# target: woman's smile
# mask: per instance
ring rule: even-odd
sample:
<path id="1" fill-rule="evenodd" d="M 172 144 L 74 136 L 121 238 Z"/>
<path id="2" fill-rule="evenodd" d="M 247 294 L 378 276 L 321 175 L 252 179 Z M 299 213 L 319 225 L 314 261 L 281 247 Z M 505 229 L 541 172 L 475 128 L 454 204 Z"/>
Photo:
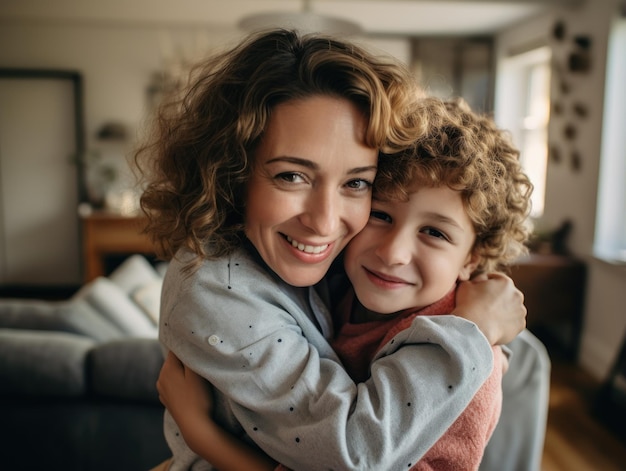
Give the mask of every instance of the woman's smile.
<path id="1" fill-rule="evenodd" d="M 297 241 L 289 236 L 285 236 L 287 241 L 291 244 L 291 246 L 295 248 L 299 251 L 304 252 L 310 254 L 319 254 L 326 251 L 330 244 L 326 243 L 321 245 L 311 245 Z"/>

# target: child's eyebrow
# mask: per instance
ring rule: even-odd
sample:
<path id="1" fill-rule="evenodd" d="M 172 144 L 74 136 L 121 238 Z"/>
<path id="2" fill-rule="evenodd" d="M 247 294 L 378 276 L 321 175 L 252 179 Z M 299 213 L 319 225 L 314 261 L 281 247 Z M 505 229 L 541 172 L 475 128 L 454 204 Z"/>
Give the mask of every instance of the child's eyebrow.
<path id="1" fill-rule="evenodd" d="M 463 229 L 455 219 L 449 217 L 439 213 L 432 212 L 428 212 L 424 214 L 424 215 L 435 220 L 436 221 L 445 224 L 454 226 L 460 230 L 464 230 Z"/>

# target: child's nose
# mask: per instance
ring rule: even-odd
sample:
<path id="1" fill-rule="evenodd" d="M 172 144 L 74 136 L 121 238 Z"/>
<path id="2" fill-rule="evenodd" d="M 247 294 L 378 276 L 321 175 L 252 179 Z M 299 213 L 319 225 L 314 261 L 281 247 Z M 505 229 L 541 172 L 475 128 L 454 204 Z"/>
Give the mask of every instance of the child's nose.
<path id="1" fill-rule="evenodd" d="M 384 263 L 390 266 L 395 265 L 406 265 L 410 262 L 414 254 L 414 249 L 413 245 L 407 236 L 400 231 L 389 231 L 385 236 L 380 238 L 375 253 Z"/>

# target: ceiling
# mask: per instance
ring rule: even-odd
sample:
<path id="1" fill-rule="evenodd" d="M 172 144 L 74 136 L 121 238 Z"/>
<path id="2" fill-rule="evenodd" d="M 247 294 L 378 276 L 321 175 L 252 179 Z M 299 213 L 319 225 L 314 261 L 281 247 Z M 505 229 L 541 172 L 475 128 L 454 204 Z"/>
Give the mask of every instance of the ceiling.
<path id="1" fill-rule="evenodd" d="M 581 4 L 585 0 L 485 0 L 481 1 L 463 0 L 237 0 L 42 0 L 2 0 L 0 4 L 0 21 L 103 22 L 121 24 L 146 24 L 178 26 L 204 26 L 217 29 L 235 29 L 242 17 L 255 13 L 280 12 L 301 12 L 306 9 L 315 14 L 330 15 L 357 22 L 367 35 L 473 35 L 494 33 L 511 25 L 559 6 L 574 7 Z"/>

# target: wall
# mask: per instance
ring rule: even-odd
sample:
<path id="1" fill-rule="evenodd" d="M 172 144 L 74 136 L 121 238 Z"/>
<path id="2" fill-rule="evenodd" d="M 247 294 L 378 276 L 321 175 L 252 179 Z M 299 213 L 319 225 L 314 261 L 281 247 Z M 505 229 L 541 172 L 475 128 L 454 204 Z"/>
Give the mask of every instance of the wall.
<path id="1" fill-rule="evenodd" d="M 56 69 L 75 71 L 82 75 L 84 87 L 84 107 L 86 148 L 100 156 L 96 163 L 115 169 L 118 174 L 117 189 L 133 188 L 134 178 L 127 161 L 132 157 L 133 147 L 150 111 L 152 101 L 149 90 L 155 83 L 153 77 L 166 68 L 176 68 L 183 61 L 194 60 L 209 52 L 223 48 L 239 39 L 243 33 L 233 29 L 207 29 L 197 25 L 131 20 L 87 20 L 33 19 L 16 21 L 0 20 L 0 64 L 1 68 Z M 39 242 L 40 252 L 24 250 L 26 256 L 19 257 L 7 271 L 20 273 L 20 278 L 13 277 L 9 280 L 19 284 L 49 284 L 50 280 L 42 279 L 40 275 L 43 271 L 50 272 L 54 282 L 80 283 L 79 251 L 75 237 L 66 244 L 73 244 L 72 254 L 65 254 L 64 264 L 47 261 L 41 256 L 46 248 Z M 408 40 L 378 38 L 361 40 L 368 47 L 392 54 L 405 61 L 410 57 L 410 45 Z M 31 202 L 21 199 L 18 208 L 13 195 L 0 201 L 0 209 L 4 204 L 26 220 L 40 219 L 42 207 L 33 191 Z M 120 123 L 128 130 L 129 138 L 124 141 L 103 141 L 96 138 L 98 131 L 105 123 Z M 3 251 L 5 231 L 15 233 L 16 227 L 0 227 L 0 284 L 6 281 L 3 272 L 12 260 Z M 61 227 L 78 228 L 77 207 L 71 207 L 60 217 L 55 217 L 55 223 Z M 39 177 L 49 183 L 46 188 L 55 188 L 67 182 L 58 178 L 51 182 L 51 174 L 39 172 Z M 50 116 L 55 110 L 42 110 L 40 101 L 28 111 L 35 116 Z M 60 192 L 46 191 L 47 201 L 67 201 Z M 34 257 L 47 267 L 44 271 L 24 262 Z M 16 116 L 5 100 L 2 104 L 5 116 Z M 50 234 L 33 229 L 44 240 Z M 21 246 L 26 246 L 25 238 L 19 237 Z M 69 156 L 59 158 L 69 164 Z M 5 221 L 0 212 L 0 225 Z M 7 159 L 15 158 L 16 153 L 12 153 Z M 46 143 L 36 141 L 46 149 Z M 4 195 L 0 187 L 0 199 Z"/>
<path id="2" fill-rule="evenodd" d="M 88 146 L 93 148 L 96 130 L 107 121 L 118 121 L 128 126 L 132 133 L 137 131 L 148 109 L 147 90 L 152 74 L 162 69 L 175 49 L 186 50 L 198 47 L 194 44 L 198 37 L 207 42 L 207 48 L 213 43 L 221 44 L 229 39 L 228 34 L 223 32 L 213 33 L 202 31 L 202 36 L 190 27 L 184 31 L 116 24 L 41 23 L 33 21 L 20 24 L 1 24 L 0 29 L 0 65 L 6 67 L 50 68 L 76 70 L 83 75 L 85 90 L 84 105 Z"/>
<path id="3" fill-rule="evenodd" d="M 588 276 L 583 333 L 579 358 L 579 363 L 595 377 L 603 378 L 615 359 L 626 329 L 626 283 L 626 267 L 611 265 L 593 257 L 593 246 L 598 184 L 606 59 L 606 49 L 612 16 L 618 13 L 619 0 L 593 0 L 576 9 L 556 9 L 552 13 L 509 29 L 496 37 L 496 60 L 506 57 L 514 51 L 520 51 L 537 44 L 547 43 L 553 47 L 553 56 L 557 63 L 563 63 L 571 50 L 572 37 L 581 33 L 591 37 L 591 68 L 588 72 L 569 75 L 566 79 L 570 89 L 566 96 L 561 93 L 559 76 L 553 72 L 552 93 L 568 107 L 577 102 L 585 103 L 589 110 L 588 117 L 576 121 L 578 134 L 573 141 L 564 137 L 564 126 L 571 121 L 569 116 L 551 114 L 549 133 L 549 143 L 561 150 L 562 159 L 558 162 L 551 158 L 548 163 L 545 214 L 537 223 L 538 228 L 554 228 L 568 218 L 574 223 L 568 247 L 588 264 Z M 561 20 L 566 27 L 566 38 L 561 42 L 552 37 L 553 25 Z M 579 171 L 573 171 L 569 153 L 575 149 L 581 154 L 581 167 Z"/>
<path id="4" fill-rule="evenodd" d="M 0 23 L 0 66 L 73 69 L 83 73 L 85 84 L 86 137 L 93 143 L 93 137 L 98 127 L 107 121 L 118 120 L 136 130 L 145 116 L 148 104 L 146 93 L 153 73 L 159 71 L 177 56 L 194 58 L 203 53 L 222 48 L 241 37 L 241 33 L 234 30 L 221 30 L 211 31 L 196 27 L 179 28 L 132 23 L 74 23 L 31 21 L 17 24 Z M 409 46 L 401 41 L 371 40 L 368 44 L 397 55 L 402 59 L 408 58 Z"/>

